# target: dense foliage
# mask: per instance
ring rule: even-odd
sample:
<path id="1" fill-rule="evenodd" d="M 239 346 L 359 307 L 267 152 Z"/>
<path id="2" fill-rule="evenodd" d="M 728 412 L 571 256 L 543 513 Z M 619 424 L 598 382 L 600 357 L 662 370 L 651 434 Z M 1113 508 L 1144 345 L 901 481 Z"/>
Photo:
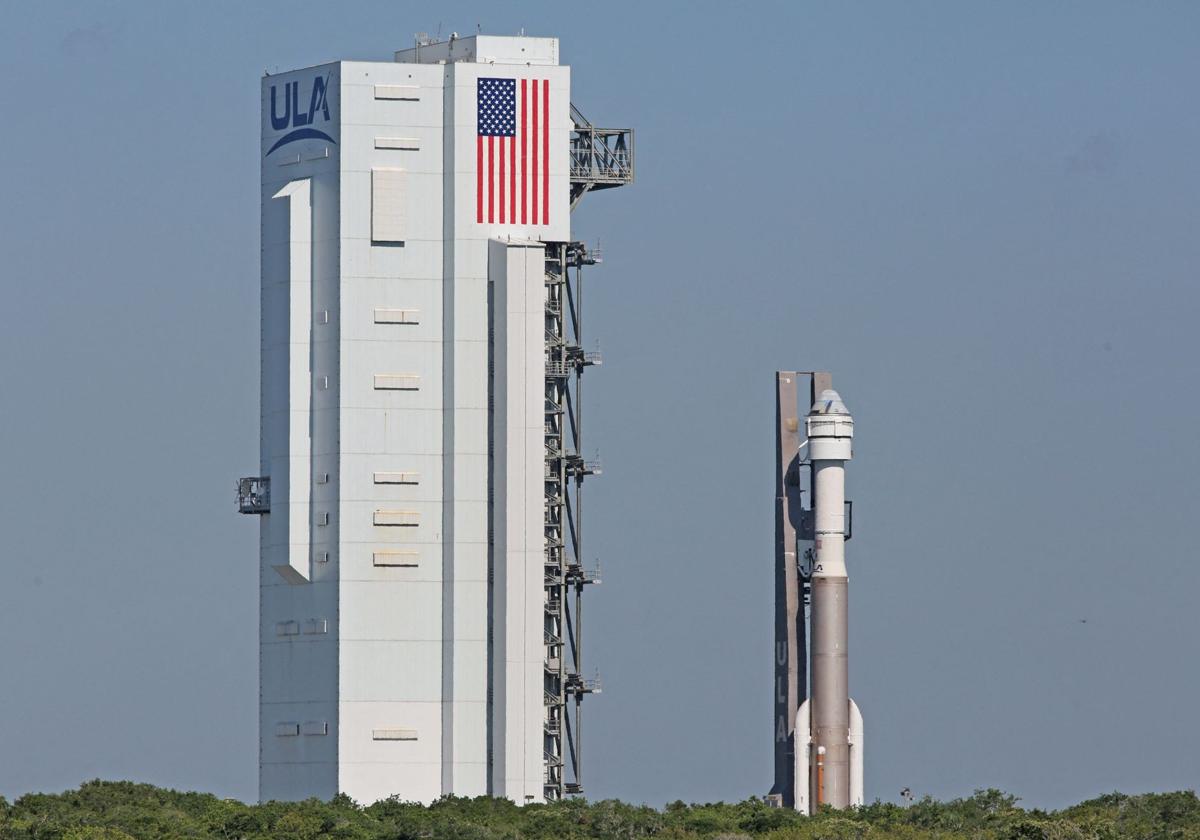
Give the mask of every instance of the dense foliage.
<path id="1" fill-rule="evenodd" d="M 94 781 L 61 795 L 29 794 L 10 804 L 0 797 L 0 838 L 48 840 L 122 840 L 152 838 L 221 838 L 225 840 L 324 840 L 331 837 L 352 840 L 501 840 L 609 840 L 709 838 L 713 840 L 1044 840 L 1200 840 L 1200 802 L 1193 791 L 1133 796 L 1110 794 L 1058 812 L 1021 809 L 1014 797 L 992 789 L 945 803 L 926 799 L 905 807 L 880 802 L 851 812 L 826 812 L 811 818 L 767 806 L 762 800 L 696 805 L 675 802 L 660 810 L 613 801 L 576 801 L 519 807 L 505 800 L 446 798 L 428 807 L 389 799 L 363 808 L 344 796 L 329 802 L 246 804 L 205 794 L 176 792 L 142 784 Z"/>

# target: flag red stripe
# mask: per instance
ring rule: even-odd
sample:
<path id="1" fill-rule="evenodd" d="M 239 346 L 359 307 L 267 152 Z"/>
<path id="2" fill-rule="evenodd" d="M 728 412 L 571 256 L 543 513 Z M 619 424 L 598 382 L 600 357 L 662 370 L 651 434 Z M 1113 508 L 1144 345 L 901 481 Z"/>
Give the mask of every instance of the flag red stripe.
<path id="1" fill-rule="evenodd" d="M 492 224 L 495 220 L 494 215 L 494 174 L 494 136 L 488 135 L 488 222 Z"/>
<path id="2" fill-rule="evenodd" d="M 542 180 L 543 202 L 543 224 L 549 225 L 549 83 L 548 79 L 543 81 L 543 96 L 542 100 L 543 110 L 542 136 L 543 148 L 543 163 Z"/>
<path id="3" fill-rule="evenodd" d="M 483 136 L 477 136 L 477 164 L 476 168 L 477 174 L 477 222 L 482 224 L 483 220 L 483 150 Z"/>
<path id="4" fill-rule="evenodd" d="M 531 203 L 532 212 L 531 217 L 531 223 L 536 225 L 538 221 L 538 191 L 537 187 L 538 167 L 538 85 L 536 79 L 531 86 L 532 96 L 531 110 L 532 114 L 532 125 L 530 134 L 532 151 L 532 158 L 530 179 L 532 197 Z"/>
<path id="5" fill-rule="evenodd" d="M 509 188 L 509 200 L 510 204 L 509 217 L 511 223 L 516 224 L 516 218 L 515 189 L 516 179 L 516 164 L 515 159 L 516 137 L 510 137 L 508 141 L 509 154 L 510 158 L 509 163 L 509 175 L 510 179 Z"/>
<path id="6" fill-rule="evenodd" d="M 527 80 L 521 79 L 520 128 L 522 171 L 521 190 L 521 224 L 527 223 L 527 190 L 528 168 L 526 121 L 526 102 Z"/>
<path id="7" fill-rule="evenodd" d="M 499 207 L 499 223 L 504 224 L 506 220 L 505 203 L 505 136 L 499 136 L 499 195 L 498 199 Z"/>

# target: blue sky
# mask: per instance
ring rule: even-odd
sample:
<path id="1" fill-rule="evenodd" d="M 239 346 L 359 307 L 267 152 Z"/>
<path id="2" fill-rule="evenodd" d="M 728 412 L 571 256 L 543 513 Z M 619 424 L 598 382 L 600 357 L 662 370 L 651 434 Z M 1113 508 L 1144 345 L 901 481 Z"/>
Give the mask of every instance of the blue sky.
<path id="1" fill-rule="evenodd" d="M 588 436 L 606 470 L 588 489 L 588 547 L 605 576 L 587 602 L 587 655 L 605 687 L 585 708 L 588 795 L 646 801 L 737 799 L 767 791 L 771 776 L 772 384 L 776 368 L 829 368 L 858 425 L 848 482 L 857 520 L 849 554 L 852 608 L 851 688 L 867 719 L 867 796 L 894 800 L 902 787 L 944 798 L 999 786 L 1038 806 L 1056 806 L 1104 792 L 1195 788 L 1200 747 L 1196 547 L 1198 291 L 1200 7 L 1186 3 L 620 3 L 605 9 L 558 3 L 34 3 L 9 13 L 0 38 L 6 188 L 0 198 L 6 326 L 0 332 L 0 508 L 4 525 L 0 633 L 7 643 L 0 720 L 0 794 L 63 789 L 90 777 L 131 778 L 250 799 L 256 795 L 256 525 L 233 512 L 233 480 L 258 464 L 258 81 L 262 73 L 341 58 L 384 59 L 420 31 L 551 34 L 561 38 L 576 103 L 595 123 L 636 127 L 638 180 L 633 187 L 587 197 L 575 215 L 576 237 L 603 245 L 605 264 L 588 275 L 588 327 L 606 361 L 588 380 Z"/>

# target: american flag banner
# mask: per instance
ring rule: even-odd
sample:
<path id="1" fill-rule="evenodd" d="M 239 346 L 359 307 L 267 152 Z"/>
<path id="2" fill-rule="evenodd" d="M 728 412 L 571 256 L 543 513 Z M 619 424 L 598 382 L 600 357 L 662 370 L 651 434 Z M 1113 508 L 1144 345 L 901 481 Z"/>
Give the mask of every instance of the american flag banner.
<path id="1" fill-rule="evenodd" d="M 477 83 L 478 124 L 476 157 L 477 223 L 518 225 L 550 224 L 549 203 L 549 79 L 478 78 Z"/>

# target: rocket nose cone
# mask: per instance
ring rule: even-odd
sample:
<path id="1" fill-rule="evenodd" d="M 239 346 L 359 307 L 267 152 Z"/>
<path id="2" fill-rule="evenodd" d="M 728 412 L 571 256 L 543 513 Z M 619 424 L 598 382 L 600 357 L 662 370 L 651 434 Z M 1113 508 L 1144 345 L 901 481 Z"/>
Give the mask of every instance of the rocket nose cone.
<path id="1" fill-rule="evenodd" d="M 826 389 L 821 392 L 811 409 L 810 414 L 820 414 L 849 415 L 849 411 L 837 391 L 830 389 Z"/>

